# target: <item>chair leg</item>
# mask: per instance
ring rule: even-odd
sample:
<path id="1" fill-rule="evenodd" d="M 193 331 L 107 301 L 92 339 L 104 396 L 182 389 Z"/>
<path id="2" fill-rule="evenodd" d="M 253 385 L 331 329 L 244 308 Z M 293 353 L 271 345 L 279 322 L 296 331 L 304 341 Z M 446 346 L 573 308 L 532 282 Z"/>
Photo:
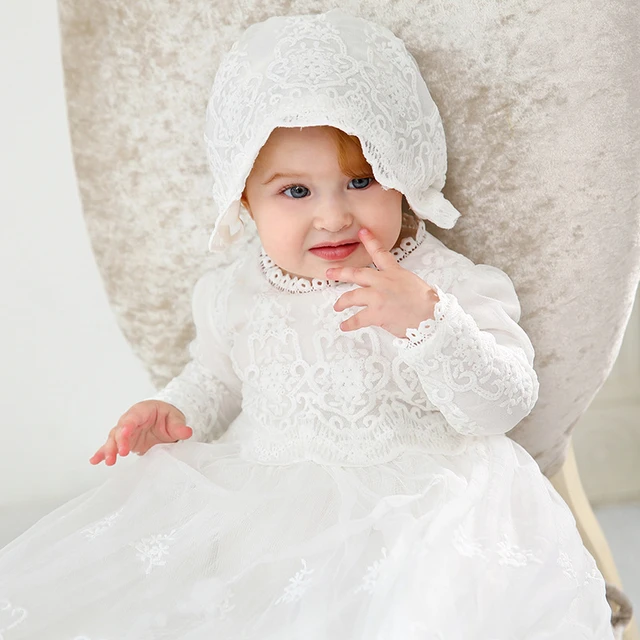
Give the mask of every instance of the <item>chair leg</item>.
<path id="1" fill-rule="evenodd" d="M 594 558 L 599 569 L 608 584 L 608 597 L 610 592 L 617 597 L 622 587 L 622 583 L 606 538 L 592 509 L 581 482 L 578 470 L 572 441 L 565 462 L 561 470 L 550 479 L 551 483 L 568 505 L 573 513 L 578 530 L 585 546 Z M 620 636 L 620 640 L 640 640 L 634 615 L 624 630 L 624 634 Z M 621 606 L 619 613 L 614 611 L 614 617 L 618 617 L 628 620 L 629 615 L 629 602 L 623 594 L 622 599 L 626 602 L 626 606 Z"/>

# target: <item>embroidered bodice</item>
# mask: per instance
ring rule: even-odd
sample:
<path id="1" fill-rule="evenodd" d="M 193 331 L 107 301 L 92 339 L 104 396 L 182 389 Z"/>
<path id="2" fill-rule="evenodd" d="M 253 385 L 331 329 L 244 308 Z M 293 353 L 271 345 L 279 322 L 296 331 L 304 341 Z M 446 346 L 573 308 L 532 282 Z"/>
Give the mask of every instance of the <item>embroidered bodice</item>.
<path id="1" fill-rule="evenodd" d="M 259 461 L 280 464 L 309 459 L 328 464 L 367 465 L 391 460 L 408 447 L 450 455 L 463 451 L 471 438 L 508 432 L 530 412 L 538 397 L 539 384 L 533 365 L 534 351 L 528 336 L 519 325 L 520 305 L 510 277 L 494 266 L 478 264 L 451 250 L 427 232 L 421 220 L 415 238 L 405 238 L 393 252 L 401 265 L 417 274 L 439 293 L 433 319 L 426 319 L 400 339 L 378 326 L 343 332 L 338 325 L 359 310 L 356 306 L 337 313 L 332 305 L 345 292 L 359 285 L 334 281 L 308 280 L 283 274 L 255 237 L 241 257 L 226 267 L 205 273 L 197 282 L 193 294 L 193 313 L 197 334 L 190 346 L 191 362 L 155 398 L 172 403 L 183 412 L 196 440 L 236 439 L 242 442 L 243 455 Z"/>

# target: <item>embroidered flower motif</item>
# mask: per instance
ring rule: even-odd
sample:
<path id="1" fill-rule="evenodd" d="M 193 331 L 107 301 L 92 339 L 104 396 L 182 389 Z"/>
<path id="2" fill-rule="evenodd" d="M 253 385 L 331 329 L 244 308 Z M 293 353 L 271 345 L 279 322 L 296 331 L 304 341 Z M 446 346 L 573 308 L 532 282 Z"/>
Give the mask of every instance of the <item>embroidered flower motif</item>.
<path id="1" fill-rule="evenodd" d="M 501 539 L 492 544 L 485 545 L 478 539 L 472 537 L 469 532 L 470 523 L 466 520 L 455 529 L 452 539 L 453 546 L 462 555 L 468 557 L 480 557 L 487 561 L 493 556 L 497 558 L 498 565 L 506 566 L 521 567 L 532 563 L 543 564 L 542 560 L 533 550 L 524 548 L 512 543 L 507 532 L 503 531 L 500 535 Z"/>
<path id="2" fill-rule="evenodd" d="M 571 578 L 577 582 L 577 575 L 574 568 L 569 555 L 565 551 L 561 549 L 558 556 L 557 561 L 558 566 L 562 568 L 564 574 Z"/>
<path id="3" fill-rule="evenodd" d="M 454 531 L 452 538 L 452 544 L 459 554 L 468 557 L 480 557 L 486 559 L 487 557 L 484 548 L 477 539 L 472 538 L 469 534 L 468 529 L 469 525 L 467 521 L 463 521 Z"/>
<path id="4" fill-rule="evenodd" d="M 281 401 L 284 397 L 287 390 L 285 383 L 287 379 L 287 373 L 288 363 L 283 363 L 274 361 L 272 362 L 263 364 L 260 368 L 260 372 L 259 379 L 257 380 L 260 390 L 268 400 L 277 401 Z"/>
<path id="5" fill-rule="evenodd" d="M 603 584 L 604 578 L 602 574 L 598 568 L 593 557 L 589 554 L 588 558 L 586 559 L 588 564 L 590 565 L 590 569 L 586 573 L 584 577 L 584 581 L 582 586 L 584 587 L 590 583 L 594 582 L 599 584 Z M 589 553 L 585 548 L 585 554 Z"/>
<path id="6" fill-rule="evenodd" d="M 169 554 L 169 546 L 165 543 L 168 541 L 173 541 L 175 530 L 167 534 L 156 534 L 142 539 L 137 543 L 131 545 L 140 553 L 135 556 L 146 564 L 145 574 L 150 574 L 153 568 L 159 566 L 164 566 L 167 560 L 163 558 Z"/>
<path id="7" fill-rule="evenodd" d="M 376 560 L 370 565 L 368 567 L 363 577 L 362 582 L 355 590 L 354 593 L 358 593 L 361 591 L 365 591 L 372 594 L 378 579 L 381 569 L 381 567 L 387 558 L 387 550 L 384 546 L 381 550 L 382 558 Z"/>
<path id="8" fill-rule="evenodd" d="M 286 603 L 292 603 L 299 601 L 308 588 L 312 578 L 307 577 L 314 573 L 314 569 L 307 569 L 307 564 L 305 560 L 301 559 L 303 568 L 296 573 L 295 576 L 289 579 L 290 584 L 284 589 L 284 593 L 275 601 L 275 604 Z"/>
<path id="9" fill-rule="evenodd" d="M 15 606 L 7 600 L 0 600 L 0 640 L 4 638 L 3 632 L 13 629 L 23 622 L 27 617 L 28 613 L 25 608 Z"/>
<path id="10" fill-rule="evenodd" d="M 501 540 L 497 542 L 495 551 L 499 558 L 499 564 L 519 567 L 534 563 L 543 565 L 543 561 L 535 554 L 533 550 L 522 548 L 510 542 L 505 531 Z"/>
<path id="11" fill-rule="evenodd" d="M 218 619 L 222 620 L 226 620 L 228 618 L 228 614 L 235 608 L 235 604 L 231 604 L 231 600 L 234 598 L 235 594 L 231 589 L 228 589 L 216 610 Z"/>
<path id="12" fill-rule="evenodd" d="M 82 530 L 81 533 L 84 534 L 87 539 L 94 539 L 109 529 L 122 513 L 122 508 L 117 511 L 103 518 L 95 524 Z"/>
<path id="13" fill-rule="evenodd" d="M 330 368 L 325 371 L 325 383 L 323 386 L 327 391 L 329 397 L 335 398 L 340 402 L 351 404 L 360 404 L 363 396 L 367 390 L 365 383 L 366 378 L 364 374 L 362 361 L 354 358 L 343 358 L 330 361 Z"/>

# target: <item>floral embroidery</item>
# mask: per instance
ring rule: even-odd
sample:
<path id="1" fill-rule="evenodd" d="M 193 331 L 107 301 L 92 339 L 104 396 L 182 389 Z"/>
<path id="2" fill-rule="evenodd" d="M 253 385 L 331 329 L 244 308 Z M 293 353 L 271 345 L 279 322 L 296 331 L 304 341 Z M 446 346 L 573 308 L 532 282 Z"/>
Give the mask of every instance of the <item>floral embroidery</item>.
<path id="1" fill-rule="evenodd" d="M 138 543 L 132 544 L 139 553 L 135 556 L 146 564 L 145 574 L 149 575 L 154 567 L 163 566 L 167 563 L 164 557 L 168 555 L 170 546 L 164 543 L 175 540 L 173 536 L 176 529 L 167 534 L 158 534 L 143 538 Z"/>
<path id="2" fill-rule="evenodd" d="M 87 539 L 94 539 L 109 529 L 122 513 L 122 508 L 117 511 L 103 518 L 95 524 L 82 530 L 81 533 L 84 534 Z"/>
<path id="3" fill-rule="evenodd" d="M 469 531 L 470 523 L 467 519 L 455 529 L 452 538 L 452 544 L 461 555 L 468 557 L 478 557 L 488 562 L 491 556 L 496 557 L 499 565 L 506 566 L 521 567 L 532 563 L 543 564 L 542 560 L 533 550 L 522 548 L 512 543 L 507 532 L 502 530 L 499 540 L 489 545 L 482 544 L 479 539 L 473 538 Z"/>
<path id="4" fill-rule="evenodd" d="M 381 550 L 382 558 L 375 560 L 368 568 L 362 580 L 362 584 L 355 589 L 355 594 L 361 591 L 365 591 L 369 593 L 373 593 L 382 565 L 387 558 L 387 550 L 384 546 Z"/>
<path id="5" fill-rule="evenodd" d="M 577 584 L 577 575 L 574 568 L 570 558 L 568 554 L 564 550 L 560 549 L 559 554 L 557 559 L 557 563 L 562 569 L 564 574 L 573 579 Z"/>
<path id="6" fill-rule="evenodd" d="M 543 564 L 543 562 L 532 550 L 522 548 L 510 542 L 505 531 L 502 535 L 502 539 L 496 543 L 496 547 L 495 551 L 499 559 L 499 564 L 513 566 L 525 566 L 532 563 Z"/>
<path id="7" fill-rule="evenodd" d="M 307 569 L 307 564 L 305 560 L 301 559 L 303 568 L 296 573 L 295 576 L 289 579 L 290 584 L 285 588 L 284 592 L 275 602 L 275 604 L 286 603 L 293 603 L 299 600 L 308 588 L 312 578 L 307 577 L 314 573 L 314 569 Z"/>
<path id="8" fill-rule="evenodd" d="M 585 562 L 590 569 L 584 571 L 584 580 L 582 586 L 584 587 L 591 583 L 596 583 L 600 585 L 604 585 L 604 577 L 597 565 L 594 558 L 586 548 L 582 549 L 585 556 Z"/>
<path id="9" fill-rule="evenodd" d="M 7 600 L 0 600 L 0 640 L 4 638 L 3 632 L 13 629 L 23 622 L 27 617 L 28 613 L 25 608 L 15 606 Z"/>
<path id="10" fill-rule="evenodd" d="M 231 589 L 227 589 L 225 593 L 223 598 L 219 604 L 216 611 L 217 613 L 218 619 L 223 620 L 227 619 L 229 614 L 235 607 L 235 605 L 231 604 L 231 600 L 234 598 L 235 594 Z"/>
<path id="11" fill-rule="evenodd" d="M 487 557 L 484 547 L 480 544 L 478 540 L 474 539 L 470 536 L 468 531 L 469 525 L 468 521 L 464 521 L 454 530 L 452 538 L 452 543 L 460 555 L 468 557 L 480 557 L 486 559 Z"/>

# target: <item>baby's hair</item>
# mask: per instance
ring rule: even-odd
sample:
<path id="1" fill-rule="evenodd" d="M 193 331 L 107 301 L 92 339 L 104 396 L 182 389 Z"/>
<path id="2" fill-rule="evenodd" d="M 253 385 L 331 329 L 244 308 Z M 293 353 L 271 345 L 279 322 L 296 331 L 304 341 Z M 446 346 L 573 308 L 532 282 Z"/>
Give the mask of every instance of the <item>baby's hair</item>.
<path id="1" fill-rule="evenodd" d="M 356 136 L 347 134 L 341 130 L 333 127 L 328 127 L 330 133 L 334 139 L 337 147 L 339 165 L 342 172 L 350 178 L 373 177 L 373 170 L 371 166 L 365 158 L 363 154 L 360 142 Z"/>
<path id="2" fill-rule="evenodd" d="M 351 178 L 356 178 L 373 177 L 373 170 L 371 166 L 365 158 L 363 154 L 360 142 L 357 136 L 350 135 L 339 129 L 331 126 L 324 126 L 332 136 L 336 144 L 339 167 L 344 174 Z M 245 186 L 240 201 L 244 204 L 247 200 Z M 259 154 L 254 165 L 259 165 L 261 161 Z"/>

